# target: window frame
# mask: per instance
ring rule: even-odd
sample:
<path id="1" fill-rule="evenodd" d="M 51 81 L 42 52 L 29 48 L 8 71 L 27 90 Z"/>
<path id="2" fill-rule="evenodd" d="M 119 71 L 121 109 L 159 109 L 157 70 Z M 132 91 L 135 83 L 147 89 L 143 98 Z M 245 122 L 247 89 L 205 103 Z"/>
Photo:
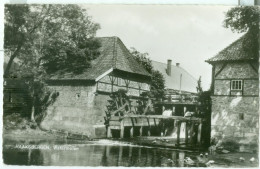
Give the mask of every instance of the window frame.
<path id="1" fill-rule="evenodd" d="M 234 91 L 243 91 L 243 80 L 237 79 L 238 80 L 235 79 L 233 80 L 231 80 L 231 89 L 229 90 Z M 235 83 L 238 82 L 237 84 Z M 240 85 L 239 83 L 240 81 Z M 233 84 L 234 83 L 236 84 Z M 234 87 L 236 88 L 233 88 Z"/>

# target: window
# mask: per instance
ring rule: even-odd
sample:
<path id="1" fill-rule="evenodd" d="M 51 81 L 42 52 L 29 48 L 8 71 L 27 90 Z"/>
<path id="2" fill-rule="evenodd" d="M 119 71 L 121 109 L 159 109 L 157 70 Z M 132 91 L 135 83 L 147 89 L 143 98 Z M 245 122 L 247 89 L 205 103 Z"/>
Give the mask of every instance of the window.
<path id="1" fill-rule="evenodd" d="M 80 97 L 80 93 L 76 93 L 76 99 L 79 99 Z"/>
<path id="2" fill-rule="evenodd" d="M 231 83 L 231 90 L 242 90 L 242 80 L 232 80 Z"/>

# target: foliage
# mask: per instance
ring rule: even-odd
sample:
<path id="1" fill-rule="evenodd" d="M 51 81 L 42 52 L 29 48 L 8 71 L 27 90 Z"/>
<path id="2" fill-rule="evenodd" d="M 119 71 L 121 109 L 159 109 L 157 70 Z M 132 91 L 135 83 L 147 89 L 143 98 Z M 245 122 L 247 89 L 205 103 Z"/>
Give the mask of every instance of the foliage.
<path id="1" fill-rule="evenodd" d="M 151 94 L 156 98 L 163 98 L 164 96 L 165 80 L 163 76 L 160 72 L 156 70 L 152 70 L 152 74 L 151 87 Z"/>
<path id="2" fill-rule="evenodd" d="M 98 24 L 92 22 L 91 17 L 87 15 L 86 11 L 75 5 L 17 5 L 7 4 L 5 7 L 5 36 L 4 41 L 5 55 L 11 57 L 5 72 L 5 76 L 8 76 L 9 70 L 14 58 L 18 58 L 20 62 L 23 72 L 28 72 L 38 76 L 47 73 L 53 73 L 58 70 L 78 73 L 90 66 L 90 61 L 98 56 L 97 48 L 100 46 L 93 38 L 96 32 L 99 28 Z"/>
<path id="3" fill-rule="evenodd" d="M 21 114 L 17 113 L 12 113 L 14 114 L 10 114 L 3 116 L 3 122 L 4 130 L 13 130 L 17 129 L 21 130 L 25 130 L 30 128 L 35 129 L 37 127 L 34 123 L 30 122 L 31 121 L 27 118 L 24 118 Z"/>
<path id="4" fill-rule="evenodd" d="M 224 27 L 229 28 L 233 31 L 241 33 L 242 32 L 252 31 L 256 31 L 256 33 L 258 33 L 259 25 L 259 20 L 260 12 L 259 7 L 253 6 L 244 6 L 240 7 L 235 7 L 231 9 L 226 13 L 226 17 L 224 21 Z"/>
<path id="5" fill-rule="evenodd" d="M 152 97 L 158 98 L 162 98 L 164 94 L 165 82 L 165 80 L 163 76 L 159 71 L 155 70 L 154 69 L 152 65 L 152 61 L 148 58 L 149 54 L 147 53 L 141 53 L 134 48 L 130 48 L 130 52 L 138 63 L 144 67 L 151 75 L 151 92 L 149 95 Z"/>
<path id="6" fill-rule="evenodd" d="M 53 104 L 59 95 L 59 93 L 48 88 L 44 83 L 40 81 L 35 81 L 33 85 L 34 91 L 34 96 L 35 100 L 34 104 L 35 108 L 35 120 L 39 125 L 44 118 L 46 114 L 46 111 L 49 105 Z"/>
<path id="7" fill-rule="evenodd" d="M 141 64 L 147 71 L 147 72 L 152 73 L 153 68 L 152 63 L 150 59 L 148 57 L 149 54 L 147 53 L 141 53 L 134 48 L 132 46 L 130 49 L 130 52 L 137 62 Z"/>
<path id="8" fill-rule="evenodd" d="M 14 59 L 17 59 L 20 67 L 20 69 L 16 72 L 18 76 L 23 77 L 28 76 L 33 77 L 34 81 L 33 83 L 28 83 L 31 98 L 33 98 L 32 105 L 32 121 L 34 121 L 34 113 L 36 117 L 43 116 L 42 112 L 46 109 L 46 107 L 54 101 L 57 96 L 54 92 L 46 90 L 44 80 L 49 74 L 63 72 L 79 73 L 91 66 L 89 62 L 99 56 L 98 49 L 100 45 L 94 38 L 96 31 L 100 28 L 99 24 L 93 22 L 90 17 L 86 12 L 86 10 L 82 9 L 77 5 L 49 5 L 7 4 L 5 6 L 5 31 L 4 42 L 5 56 L 10 58 L 4 73 L 4 77 L 10 77 L 9 75 L 10 69 Z"/>
<path id="9" fill-rule="evenodd" d="M 247 52 L 252 53 L 252 56 L 258 57 L 259 44 L 259 40 L 258 42 L 259 36 L 259 25 L 260 11 L 259 7 L 255 6 L 243 6 L 241 7 L 236 7 L 231 9 L 226 13 L 226 17 L 224 21 L 224 27 L 229 28 L 234 32 L 242 33 L 243 32 L 247 32 L 247 34 L 246 38 L 243 42 L 243 49 Z"/>
<path id="10" fill-rule="evenodd" d="M 203 90 L 201 84 L 201 76 L 200 76 L 198 81 L 197 82 L 198 86 L 196 87 L 197 91 L 197 93 L 199 93 L 203 92 Z"/>
<path id="11" fill-rule="evenodd" d="M 200 77 L 197 83 L 198 83 L 197 89 L 198 97 L 198 101 L 200 105 L 199 108 L 200 112 L 203 112 L 202 116 L 205 118 L 210 118 L 211 108 L 211 90 L 207 91 L 203 91 L 201 84 L 201 77 Z"/>

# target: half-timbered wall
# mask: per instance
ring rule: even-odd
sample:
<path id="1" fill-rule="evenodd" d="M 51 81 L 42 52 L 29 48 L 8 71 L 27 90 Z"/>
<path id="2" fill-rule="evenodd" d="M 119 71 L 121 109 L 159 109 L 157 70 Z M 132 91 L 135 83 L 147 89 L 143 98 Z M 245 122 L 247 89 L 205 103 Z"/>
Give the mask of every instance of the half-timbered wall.
<path id="1" fill-rule="evenodd" d="M 258 63 L 240 62 L 235 62 L 233 63 L 221 63 L 213 65 L 215 70 L 213 73 L 214 92 L 212 98 L 212 105 L 211 126 L 212 124 L 211 132 L 211 136 L 220 138 L 227 137 L 234 138 L 237 142 L 236 138 L 240 138 L 257 137 L 258 133 L 258 111 L 259 107 L 258 98 L 259 89 L 258 68 Z M 241 81 L 241 90 L 235 90 L 231 87 L 234 80 Z"/>
<path id="2" fill-rule="evenodd" d="M 137 79 L 123 77 L 112 75 L 108 75 L 104 77 L 97 82 L 97 91 L 104 92 L 109 92 L 107 93 L 118 91 L 119 89 L 123 89 L 127 91 L 129 95 L 134 96 L 141 96 L 139 95 L 143 92 L 149 91 L 150 87 L 148 83 L 144 82 L 142 82 L 136 78 Z"/>
<path id="3" fill-rule="evenodd" d="M 227 64 L 216 64 L 215 66 L 215 70 L 214 75 L 215 73 L 214 82 L 214 96 L 235 96 L 239 95 L 248 97 L 249 96 L 258 96 L 258 86 L 259 82 L 258 77 L 258 73 L 257 64 L 255 63 L 229 63 Z M 232 80 L 241 80 L 242 82 L 242 90 L 240 91 L 231 90 Z"/>

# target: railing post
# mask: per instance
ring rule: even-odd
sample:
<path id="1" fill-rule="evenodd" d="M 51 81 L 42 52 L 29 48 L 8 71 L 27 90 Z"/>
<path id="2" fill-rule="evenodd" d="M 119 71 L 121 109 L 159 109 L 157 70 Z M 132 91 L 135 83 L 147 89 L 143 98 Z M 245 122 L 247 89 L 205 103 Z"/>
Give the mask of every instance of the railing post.
<path id="1" fill-rule="evenodd" d="M 150 136 L 151 136 L 151 128 L 149 120 L 149 118 L 147 118 L 148 126 L 148 131 L 147 135 Z"/>
<path id="2" fill-rule="evenodd" d="M 193 138 L 194 126 L 194 122 L 191 121 L 190 132 L 190 144 L 193 144 Z"/>
<path id="3" fill-rule="evenodd" d="M 161 119 L 161 125 L 159 125 L 160 127 L 160 135 L 163 136 L 164 136 L 164 119 Z"/>
<path id="4" fill-rule="evenodd" d="M 189 126 L 187 120 L 185 123 L 185 144 L 188 144 L 188 130 Z"/>
<path id="5" fill-rule="evenodd" d="M 139 136 L 142 136 L 143 127 L 141 125 L 139 132 Z"/>
<path id="6" fill-rule="evenodd" d="M 109 125 L 107 128 L 107 138 L 111 138 L 112 136 L 111 129 Z"/>
<path id="7" fill-rule="evenodd" d="M 130 138 L 133 138 L 134 136 L 134 129 L 133 125 L 130 129 Z"/>
<path id="8" fill-rule="evenodd" d="M 201 134 L 202 130 L 202 122 L 200 122 L 198 126 L 198 131 L 197 138 L 197 142 L 200 146 L 201 142 L 201 136 L 202 132 Z"/>
<path id="9" fill-rule="evenodd" d="M 181 144 L 180 143 L 180 133 L 181 121 L 177 121 L 177 145 Z"/>
<path id="10" fill-rule="evenodd" d="M 124 126 L 123 119 L 120 123 L 120 138 L 124 138 Z"/>

